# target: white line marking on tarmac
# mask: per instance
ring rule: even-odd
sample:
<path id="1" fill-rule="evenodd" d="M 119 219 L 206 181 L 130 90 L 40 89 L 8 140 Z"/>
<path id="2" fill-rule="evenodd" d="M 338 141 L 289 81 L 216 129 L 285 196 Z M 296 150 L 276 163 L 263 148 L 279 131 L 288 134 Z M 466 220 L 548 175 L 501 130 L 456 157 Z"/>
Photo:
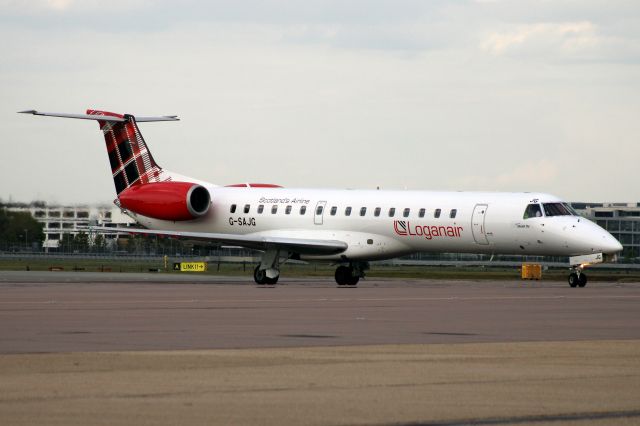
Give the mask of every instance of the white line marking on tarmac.
<path id="1" fill-rule="evenodd" d="M 557 295 L 553 296 L 486 296 L 464 297 L 455 296 L 449 297 L 425 297 L 373 298 L 326 298 L 292 299 L 183 299 L 133 300 L 65 300 L 0 301 L 0 305 L 39 304 L 146 304 L 179 303 L 187 304 L 198 303 L 279 303 L 288 302 L 293 303 L 316 302 L 396 302 L 429 301 L 479 301 L 502 300 L 584 300 L 607 299 L 639 299 L 640 295 L 613 295 L 591 296 L 576 296 Z"/>

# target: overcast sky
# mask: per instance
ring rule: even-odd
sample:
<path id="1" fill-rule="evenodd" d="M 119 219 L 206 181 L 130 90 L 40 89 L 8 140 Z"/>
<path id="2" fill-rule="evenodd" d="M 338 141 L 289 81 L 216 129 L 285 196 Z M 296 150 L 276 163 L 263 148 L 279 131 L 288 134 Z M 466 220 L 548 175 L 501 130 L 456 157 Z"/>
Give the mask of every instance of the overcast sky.
<path id="1" fill-rule="evenodd" d="M 53 0 L 0 0 L 0 144 L 0 198 L 5 201 L 110 202 L 115 195 L 103 139 L 95 122 L 25 116 L 14 112 L 33 108 L 45 111 L 84 112 L 88 107 L 141 115 L 178 114 L 183 121 L 175 123 L 142 123 L 140 127 L 158 163 L 167 169 L 215 183 L 268 182 L 286 186 L 457 190 L 544 191 L 575 201 L 640 201 L 640 1 L 361 0 L 249 1 Z"/>

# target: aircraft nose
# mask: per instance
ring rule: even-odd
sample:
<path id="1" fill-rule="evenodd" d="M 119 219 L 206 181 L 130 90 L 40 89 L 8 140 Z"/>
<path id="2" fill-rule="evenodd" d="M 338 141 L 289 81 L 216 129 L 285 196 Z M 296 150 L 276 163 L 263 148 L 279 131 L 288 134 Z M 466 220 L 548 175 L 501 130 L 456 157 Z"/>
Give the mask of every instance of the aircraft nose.
<path id="1" fill-rule="evenodd" d="M 603 236 L 602 247 L 604 248 L 602 249 L 603 253 L 612 254 L 622 251 L 623 247 L 619 241 L 609 233 L 605 231 L 606 235 Z"/>
<path id="2" fill-rule="evenodd" d="M 595 238 L 594 245 L 599 248 L 602 253 L 610 254 L 614 254 L 622 251 L 623 247 L 620 242 L 607 231 L 599 226 L 595 224 L 591 223 L 594 228 L 595 228 L 593 234 Z"/>
<path id="3" fill-rule="evenodd" d="M 568 243 L 570 247 L 584 253 L 597 253 L 614 254 L 620 252 L 623 248 L 619 241 L 607 231 L 595 223 L 585 219 L 581 218 L 578 223 L 574 223 L 571 227 L 567 227 L 564 229 L 575 231 L 572 235 L 573 238 L 569 238 Z"/>

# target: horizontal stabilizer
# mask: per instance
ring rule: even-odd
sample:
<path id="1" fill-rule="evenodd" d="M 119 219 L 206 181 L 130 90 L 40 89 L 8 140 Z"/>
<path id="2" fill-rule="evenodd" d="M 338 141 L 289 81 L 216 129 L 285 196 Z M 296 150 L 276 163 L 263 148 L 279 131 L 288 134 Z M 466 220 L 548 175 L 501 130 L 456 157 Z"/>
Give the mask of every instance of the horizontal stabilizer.
<path id="1" fill-rule="evenodd" d="M 113 122 L 123 122 L 127 121 L 127 118 L 104 115 L 74 114 L 65 113 L 45 112 L 34 110 L 18 111 L 20 113 L 44 116 L 79 119 Z M 179 117 L 175 116 L 142 117 L 134 116 L 136 122 L 142 122 L 172 121 L 179 121 Z"/>

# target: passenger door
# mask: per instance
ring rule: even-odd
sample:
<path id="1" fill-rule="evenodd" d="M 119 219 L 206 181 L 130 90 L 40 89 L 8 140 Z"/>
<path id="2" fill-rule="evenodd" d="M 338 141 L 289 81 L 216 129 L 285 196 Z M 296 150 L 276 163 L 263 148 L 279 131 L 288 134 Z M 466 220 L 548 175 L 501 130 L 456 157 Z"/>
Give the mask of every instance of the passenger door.
<path id="1" fill-rule="evenodd" d="M 473 210 L 472 219 L 472 232 L 474 239 L 478 244 L 485 245 L 489 244 L 486 234 L 485 221 L 485 217 L 488 206 L 487 204 L 477 204 Z"/>

